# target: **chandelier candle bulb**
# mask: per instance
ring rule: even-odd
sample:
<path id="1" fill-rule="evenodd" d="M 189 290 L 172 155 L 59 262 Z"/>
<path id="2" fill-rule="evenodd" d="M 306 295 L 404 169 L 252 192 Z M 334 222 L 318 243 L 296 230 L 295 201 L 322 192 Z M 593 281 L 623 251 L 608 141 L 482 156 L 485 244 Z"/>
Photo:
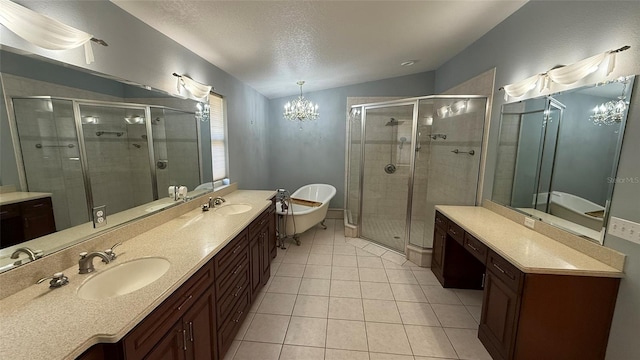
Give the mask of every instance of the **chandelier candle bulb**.
<path id="1" fill-rule="evenodd" d="M 283 117 L 288 120 L 293 121 L 298 121 L 302 122 L 306 120 L 315 120 L 319 117 L 318 109 L 318 105 L 314 104 L 310 101 L 304 98 L 302 94 L 302 85 L 306 82 L 302 81 L 298 81 L 297 83 L 300 87 L 300 94 L 297 99 L 296 99 L 291 102 L 287 102 L 284 107 Z"/>

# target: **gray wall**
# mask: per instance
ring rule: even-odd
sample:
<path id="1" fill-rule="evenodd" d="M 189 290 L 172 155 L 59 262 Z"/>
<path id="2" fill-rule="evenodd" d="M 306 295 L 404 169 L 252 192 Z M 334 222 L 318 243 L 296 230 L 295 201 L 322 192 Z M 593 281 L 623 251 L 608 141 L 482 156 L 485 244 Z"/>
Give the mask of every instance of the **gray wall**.
<path id="1" fill-rule="evenodd" d="M 534 1 L 528 3 L 469 47 L 442 66 L 436 72 L 436 92 L 441 91 L 490 68 L 497 67 L 496 86 L 499 87 L 545 71 L 558 64 L 574 62 L 603 51 L 629 44 L 632 48 L 618 57 L 615 75 L 640 74 L 640 23 L 637 16 L 640 12 L 640 1 Z M 606 358 L 610 360 L 640 359 L 640 349 L 637 345 L 637 330 L 640 326 L 640 246 L 607 234 L 604 245 L 626 254 L 626 277 L 622 279 Z M 632 101 L 618 172 L 618 178 L 640 179 L 640 144 L 637 140 L 640 136 L 640 95 L 636 93 Z M 640 223 L 640 183 L 627 181 L 615 186 L 611 210 L 611 215 Z M 492 130 L 489 139 L 487 174 L 484 196 L 490 199 L 496 158 L 497 130 Z M 498 129 L 500 109 L 504 101 L 502 92 L 498 92 L 494 98 L 491 125 L 491 129 Z M 637 84 L 634 91 L 639 90 Z"/>
<path id="2" fill-rule="evenodd" d="M 282 115 L 284 104 L 295 96 L 272 99 L 269 103 L 269 165 L 269 184 L 271 189 L 285 188 L 291 192 L 306 184 L 317 183 L 325 183 L 333 185 L 338 191 L 330 204 L 330 208 L 344 208 L 345 194 L 344 184 L 345 180 L 345 165 L 347 102 L 347 97 L 375 97 L 380 96 L 391 97 L 395 96 L 409 97 L 433 94 L 434 72 L 426 72 L 417 74 L 302 94 L 308 99 L 319 105 L 320 117 L 315 121 L 302 123 L 302 131 L 299 124 L 284 119 Z"/>
<path id="3" fill-rule="evenodd" d="M 30 1 L 18 0 L 17 2 L 33 10 L 51 17 L 105 40 L 110 45 L 106 47 L 93 44 L 96 62 L 86 66 L 82 48 L 65 51 L 50 51 L 31 45 L 3 27 L 0 27 L 0 42 L 4 45 L 82 68 L 128 80 L 174 94 L 176 93 L 176 79 L 171 73 L 187 74 L 198 81 L 213 85 L 216 91 L 226 98 L 228 115 L 230 175 L 232 181 L 236 181 L 241 188 L 265 188 L 268 164 L 267 151 L 267 99 L 253 89 L 127 13 L 108 1 Z"/>

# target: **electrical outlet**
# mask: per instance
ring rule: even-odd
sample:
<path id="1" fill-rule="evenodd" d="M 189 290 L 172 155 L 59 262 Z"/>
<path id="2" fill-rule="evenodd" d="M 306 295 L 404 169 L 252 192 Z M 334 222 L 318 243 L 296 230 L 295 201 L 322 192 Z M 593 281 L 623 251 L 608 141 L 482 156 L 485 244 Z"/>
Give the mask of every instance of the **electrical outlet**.
<path id="1" fill-rule="evenodd" d="M 608 226 L 607 232 L 612 235 L 640 244 L 640 223 L 637 223 L 623 219 L 615 217 L 611 217 Z"/>
<path id="2" fill-rule="evenodd" d="M 526 217 L 524 221 L 524 225 L 532 229 L 534 228 L 535 224 L 535 219 L 527 217 Z"/>
<path id="3" fill-rule="evenodd" d="M 106 205 L 101 205 L 103 206 L 98 206 L 93 208 L 92 210 L 93 218 L 93 224 L 94 228 L 102 227 L 102 226 L 106 225 L 107 214 L 106 213 Z"/>

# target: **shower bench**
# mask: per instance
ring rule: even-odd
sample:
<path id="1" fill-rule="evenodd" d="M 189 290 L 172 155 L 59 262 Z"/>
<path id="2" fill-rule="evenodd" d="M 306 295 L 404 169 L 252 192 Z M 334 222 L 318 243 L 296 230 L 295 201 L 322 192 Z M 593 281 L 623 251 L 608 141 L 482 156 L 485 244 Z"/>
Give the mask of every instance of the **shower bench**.
<path id="1" fill-rule="evenodd" d="M 462 206 L 437 206 L 435 219 L 432 270 L 444 288 L 483 289 L 482 310 L 478 337 L 494 359 L 604 359 L 619 285 L 622 272 L 567 246 L 516 223 L 485 208 Z"/>

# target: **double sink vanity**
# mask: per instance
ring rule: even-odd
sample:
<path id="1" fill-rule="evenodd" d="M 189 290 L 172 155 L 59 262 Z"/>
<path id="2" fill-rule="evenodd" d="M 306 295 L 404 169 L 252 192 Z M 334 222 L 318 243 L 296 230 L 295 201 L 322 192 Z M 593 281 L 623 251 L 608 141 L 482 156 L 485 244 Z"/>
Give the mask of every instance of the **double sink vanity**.
<path id="1" fill-rule="evenodd" d="M 478 337 L 494 359 L 604 359 L 622 271 L 622 261 L 612 259 L 608 265 L 575 249 L 523 226 L 484 207 L 458 206 L 437 206 L 436 210 L 432 264 L 431 269 L 444 288 L 484 289 Z M 599 248 L 602 257 L 621 255 L 608 253 L 608 249 Z"/>
<path id="2" fill-rule="evenodd" d="M 161 221 L 159 226 L 149 225 L 114 249 L 115 258 L 105 264 L 98 255 L 89 260 L 95 267 L 95 273 L 78 274 L 78 264 L 62 270 L 70 283 L 51 289 L 46 282 L 28 287 L 0 300 L 0 358 L 27 359 L 131 359 L 154 358 L 189 359 L 222 359 L 259 291 L 270 277 L 270 261 L 276 254 L 275 217 L 274 192 L 237 190 L 224 196 L 226 203 L 204 212 L 200 207 L 202 200 L 180 205 L 191 208 L 173 218 Z M 10 272 L 0 277 L 0 286 L 8 285 Z M 91 252 L 101 248 L 86 249 Z"/>

